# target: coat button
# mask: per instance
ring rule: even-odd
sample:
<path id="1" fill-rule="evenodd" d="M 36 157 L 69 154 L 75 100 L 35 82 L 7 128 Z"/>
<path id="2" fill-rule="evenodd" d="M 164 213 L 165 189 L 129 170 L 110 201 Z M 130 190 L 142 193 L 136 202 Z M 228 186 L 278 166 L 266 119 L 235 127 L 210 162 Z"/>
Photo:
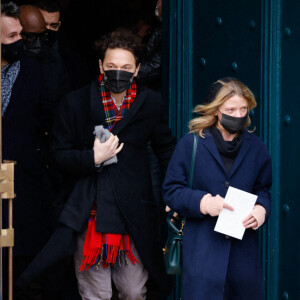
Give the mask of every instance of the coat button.
<path id="1" fill-rule="evenodd" d="M 230 184 L 227 180 L 224 184 L 224 185 L 227 189 L 230 185 Z"/>
<path id="2" fill-rule="evenodd" d="M 231 237 L 227 235 L 226 236 L 225 234 L 225 238 L 228 239 Z"/>

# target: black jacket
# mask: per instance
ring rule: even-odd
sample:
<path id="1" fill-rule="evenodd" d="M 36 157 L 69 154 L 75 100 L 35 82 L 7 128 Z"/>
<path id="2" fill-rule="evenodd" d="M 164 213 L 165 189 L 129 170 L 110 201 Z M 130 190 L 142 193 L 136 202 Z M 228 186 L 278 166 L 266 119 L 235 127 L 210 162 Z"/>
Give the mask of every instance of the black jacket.
<path id="1" fill-rule="evenodd" d="M 146 59 L 141 64 L 138 75 L 138 79 L 141 84 L 155 90 L 161 90 L 161 63 L 162 41 L 162 27 L 158 27 L 153 33 L 148 43 L 147 48 L 147 52 Z"/>
<path id="2" fill-rule="evenodd" d="M 48 113 L 43 115 L 43 126 L 45 131 L 50 131 L 52 126 L 53 120 L 57 112 L 58 107 L 61 100 L 71 89 L 69 78 L 65 65 L 61 56 L 57 50 L 52 48 L 47 48 L 41 57 L 37 59 L 42 65 L 43 77 L 42 102 L 42 110 Z"/>
<path id="3" fill-rule="evenodd" d="M 67 202 L 61 215 L 60 222 L 76 231 L 80 232 L 85 231 L 92 204 L 97 197 L 97 207 L 101 209 L 101 200 L 105 195 L 105 186 L 110 186 L 113 191 L 117 205 L 125 221 L 129 233 L 132 238 L 144 264 L 150 273 L 163 290 L 167 291 L 169 287 L 162 262 L 162 252 L 157 238 L 158 230 L 158 210 L 153 197 L 147 147 L 149 140 L 165 172 L 176 142 L 163 118 L 162 102 L 159 95 L 152 91 L 145 89 L 138 90 L 136 98 L 129 110 L 121 121 L 110 131 L 119 137 L 120 143 L 124 143 L 124 147 L 118 155 L 118 163 L 104 167 L 99 171 L 94 164 L 93 142 L 95 138 L 93 132 L 96 125 L 105 125 L 105 115 L 97 83 L 92 84 L 67 95 L 61 105 L 58 116 L 53 129 L 53 144 L 51 154 L 54 163 L 65 175 L 65 179 L 59 205 Z M 96 230 L 101 231 L 101 219 L 99 218 L 96 225 Z"/>

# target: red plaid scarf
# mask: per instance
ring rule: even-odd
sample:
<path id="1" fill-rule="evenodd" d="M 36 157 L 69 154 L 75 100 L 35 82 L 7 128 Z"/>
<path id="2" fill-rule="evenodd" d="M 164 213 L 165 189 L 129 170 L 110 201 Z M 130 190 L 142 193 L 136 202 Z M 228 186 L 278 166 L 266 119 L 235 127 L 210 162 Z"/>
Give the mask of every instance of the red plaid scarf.
<path id="1" fill-rule="evenodd" d="M 105 83 L 103 80 L 103 75 L 101 74 L 98 79 L 99 81 L 100 93 L 102 100 L 103 105 L 106 118 L 105 120 L 107 124 L 107 129 L 110 130 L 121 120 L 127 111 L 128 111 L 136 96 L 136 91 L 137 87 L 135 82 L 132 83 L 131 87 L 127 90 L 122 104 L 120 110 L 118 110 L 112 98 L 109 90 L 107 90 Z"/>
<path id="2" fill-rule="evenodd" d="M 80 271 L 87 270 L 95 266 L 98 268 L 102 263 L 102 267 L 105 268 L 110 265 L 113 266 L 117 261 L 120 266 L 122 260 L 128 264 L 126 257 L 126 255 L 133 264 L 139 261 L 134 256 L 131 250 L 129 235 L 127 234 L 120 234 L 102 233 L 96 232 L 96 203 L 91 212 L 88 224 L 88 227 L 85 239 L 83 251 L 83 258 L 80 267 Z M 99 83 L 100 93 L 106 117 L 107 129 L 111 130 L 123 117 L 129 109 L 135 98 L 136 94 L 136 86 L 135 81 L 127 91 L 120 109 L 118 110 L 112 98 L 103 81 L 103 77 L 102 73 L 99 77 Z"/>

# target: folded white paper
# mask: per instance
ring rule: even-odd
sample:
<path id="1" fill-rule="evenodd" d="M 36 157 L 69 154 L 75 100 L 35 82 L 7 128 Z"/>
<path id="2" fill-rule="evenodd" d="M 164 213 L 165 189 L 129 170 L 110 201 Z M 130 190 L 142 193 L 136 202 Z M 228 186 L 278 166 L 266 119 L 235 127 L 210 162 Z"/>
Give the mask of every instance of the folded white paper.
<path id="1" fill-rule="evenodd" d="M 250 214 L 254 206 L 257 199 L 256 195 L 249 193 L 233 187 L 229 187 L 227 193 L 225 197 L 225 202 L 234 208 L 234 212 L 228 209 L 223 208 L 219 216 L 214 230 L 229 236 L 242 240 L 245 230 L 242 222 L 248 214 Z"/>

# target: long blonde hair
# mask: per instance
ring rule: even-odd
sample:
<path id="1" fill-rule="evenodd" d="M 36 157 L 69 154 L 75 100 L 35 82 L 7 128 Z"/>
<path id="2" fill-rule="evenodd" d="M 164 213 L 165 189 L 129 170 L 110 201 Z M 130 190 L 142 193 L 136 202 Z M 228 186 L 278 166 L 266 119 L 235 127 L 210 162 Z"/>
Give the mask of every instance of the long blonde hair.
<path id="1" fill-rule="evenodd" d="M 214 89 L 214 95 L 206 100 L 207 103 L 199 105 L 195 107 L 193 112 L 199 114 L 200 116 L 193 119 L 189 122 L 189 128 L 191 133 L 197 132 L 202 138 L 204 137 L 203 132 L 204 129 L 211 127 L 217 123 L 218 119 L 216 115 L 215 115 L 218 108 L 230 98 L 236 95 L 242 97 L 247 101 L 248 107 L 248 111 L 256 107 L 257 103 L 256 102 L 253 94 L 248 87 L 238 80 L 233 78 L 233 79 L 227 82 L 221 79 L 216 82 L 211 86 L 210 91 Z M 249 127 L 251 123 L 250 118 L 248 114 L 248 119 L 245 124 L 245 128 Z"/>

